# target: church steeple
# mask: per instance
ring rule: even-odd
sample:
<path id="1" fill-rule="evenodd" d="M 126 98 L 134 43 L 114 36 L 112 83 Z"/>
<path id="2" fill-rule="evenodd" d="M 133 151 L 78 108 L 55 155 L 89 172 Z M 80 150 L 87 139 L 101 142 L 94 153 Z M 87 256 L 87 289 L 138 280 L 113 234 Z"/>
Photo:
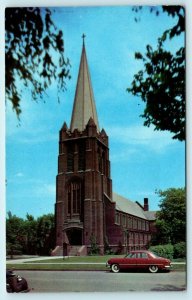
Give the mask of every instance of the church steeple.
<path id="1" fill-rule="evenodd" d="M 84 33 L 82 37 L 83 38 L 83 42 L 81 58 L 78 77 L 75 96 L 72 115 L 71 120 L 70 130 L 74 132 L 74 129 L 78 129 L 79 131 L 83 131 L 85 128 L 90 118 L 94 119 L 95 124 L 97 127 L 97 131 L 99 131 L 99 126 L 96 109 L 95 103 L 91 81 L 86 54 L 84 38 L 86 38 L 85 37 Z"/>

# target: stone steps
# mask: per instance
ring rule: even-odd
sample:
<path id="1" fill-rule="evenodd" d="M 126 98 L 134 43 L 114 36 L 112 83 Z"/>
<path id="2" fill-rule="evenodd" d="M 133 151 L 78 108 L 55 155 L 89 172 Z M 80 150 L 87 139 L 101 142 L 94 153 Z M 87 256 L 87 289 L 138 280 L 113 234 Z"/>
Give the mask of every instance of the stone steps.
<path id="1" fill-rule="evenodd" d="M 83 246 L 73 245 L 75 246 L 70 246 L 70 250 L 69 251 L 68 256 L 77 256 L 78 254 L 79 249 Z"/>

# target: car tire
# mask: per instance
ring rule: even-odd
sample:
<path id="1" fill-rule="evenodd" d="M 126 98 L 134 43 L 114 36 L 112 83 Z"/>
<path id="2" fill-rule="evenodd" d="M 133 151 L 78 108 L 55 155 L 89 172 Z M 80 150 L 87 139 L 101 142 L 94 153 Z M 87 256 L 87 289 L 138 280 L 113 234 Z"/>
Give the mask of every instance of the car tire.
<path id="1" fill-rule="evenodd" d="M 112 264 L 111 269 L 111 270 L 113 273 L 117 273 L 121 270 L 120 269 L 118 264 Z"/>
<path id="2" fill-rule="evenodd" d="M 157 273 L 158 271 L 158 266 L 154 265 L 152 265 L 149 267 L 149 271 L 152 273 Z"/>

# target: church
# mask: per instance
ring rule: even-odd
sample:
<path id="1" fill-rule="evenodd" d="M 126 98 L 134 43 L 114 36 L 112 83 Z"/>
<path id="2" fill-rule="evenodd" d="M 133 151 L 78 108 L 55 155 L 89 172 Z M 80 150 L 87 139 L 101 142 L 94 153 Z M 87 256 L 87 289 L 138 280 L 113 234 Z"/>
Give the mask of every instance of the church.
<path id="1" fill-rule="evenodd" d="M 56 179 L 56 196 L 55 211 L 56 233 L 56 246 L 51 255 L 89 255 L 93 242 L 97 247 L 100 255 L 104 254 L 107 248 L 115 253 L 125 253 L 130 250 L 137 249 L 146 249 L 155 230 L 155 212 L 149 210 L 148 198 L 144 198 L 143 204 L 129 200 L 113 192 L 110 170 L 109 148 L 108 137 L 104 129 L 100 129 L 98 119 L 87 58 L 83 34 L 83 43 L 78 76 L 72 114 L 70 127 L 64 122 L 59 134 L 58 173 Z"/>

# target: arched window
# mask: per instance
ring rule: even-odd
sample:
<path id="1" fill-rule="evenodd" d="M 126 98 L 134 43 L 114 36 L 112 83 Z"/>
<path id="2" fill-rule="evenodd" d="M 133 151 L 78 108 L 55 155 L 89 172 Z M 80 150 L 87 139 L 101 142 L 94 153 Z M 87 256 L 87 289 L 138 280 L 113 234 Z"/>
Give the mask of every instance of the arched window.
<path id="1" fill-rule="evenodd" d="M 72 181 L 68 186 L 68 215 L 71 217 L 75 215 L 77 215 L 76 216 L 81 214 L 81 207 L 82 191 L 81 182 L 77 181 Z"/>
<path id="2" fill-rule="evenodd" d="M 86 142 L 82 141 L 78 144 L 78 170 L 80 171 L 85 170 L 85 143 Z"/>
<path id="3" fill-rule="evenodd" d="M 67 171 L 69 172 L 73 172 L 74 170 L 74 145 L 71 143 L 70 142 L 67 146 Z"/>
<path id="4" fill-rule="evenodd" d="M 71 185 L 69 185 L 68 188 L 68 214 L 71 214 Z"/>
<path id="5" fill-rule="evenodd" d="M 98 160 L 99 172 L 100 172 L 105 175 L 106 175 L 106 156 L 105 151 L 99 148 L 98 149 Z"/>
<path id="6" fill-rule="evenodd" d="M 98 166 L 99 172 L 103 173 L 102 172 L 102 158 L 100 148 L 98 148 Z"/>
<path id="7" fill-rule="evenodd" d="M 105 153 L 103 150 L 102 157 L 102 173 L 105 174 L 106 174 L 106 171 L 105 168 L 106 170 L 105 165 L 106 160 L 105 157 Z"/>
<path id="8" fill-rule="evenodd" d="M 132 221 L 132 217 L 128 217 L 128 228 L 132 228 L 133 222 Z"/>
<path id="9" fill-rule="evenodd" d="M 135 218 L 133 218 L 133 229 L 137 229 L 137 219 Z"/>
<path id="10" fill-rule="evenodd" d="M 73 205 L 73 214 L 80 214 L 80 200 L 81 202 L 80 193 L 80 184 L 78 183 L 73 183 L 72 186 L 72 191 L 73 195 L 72 199 L 73 203 L 72 201 Z"/>

